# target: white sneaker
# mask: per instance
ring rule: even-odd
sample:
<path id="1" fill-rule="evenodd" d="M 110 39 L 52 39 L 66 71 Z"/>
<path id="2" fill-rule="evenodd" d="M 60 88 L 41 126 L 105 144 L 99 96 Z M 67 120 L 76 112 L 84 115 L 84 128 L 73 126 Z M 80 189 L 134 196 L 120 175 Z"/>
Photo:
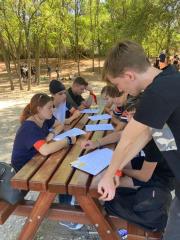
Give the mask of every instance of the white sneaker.
<path id="1" fill-rule="evenodd" d="M 68 228 L 69 229 L 73 230 L 77 230 L 81 229 L 84 225 L 82 224 L 70 222 L 62 221 L 60 221 L 59 224 Z"/>

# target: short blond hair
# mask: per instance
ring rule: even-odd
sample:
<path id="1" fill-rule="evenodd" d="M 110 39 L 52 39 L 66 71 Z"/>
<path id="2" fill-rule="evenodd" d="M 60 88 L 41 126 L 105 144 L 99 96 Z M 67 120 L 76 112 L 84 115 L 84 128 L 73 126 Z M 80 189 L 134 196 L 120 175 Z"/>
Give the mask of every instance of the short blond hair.
<path id="1" fill-rule="evenodd" d="M 104 63 L 103 71 L 102 76 L 105 81 L 109 81 L 108 76 L 110 76 L 114 78 L 117 77 L 124 72 L 125 69 L 131 68 L 137 71 L 138 72 L 142 72 L 146 71 L 150 64 L 149 60 L 146 55 L 143 48 L 138 44 L 134 42 L 130 41 L 122 41 L 124 42 L 119 42 L 116 46 L 111 49 Z"/>

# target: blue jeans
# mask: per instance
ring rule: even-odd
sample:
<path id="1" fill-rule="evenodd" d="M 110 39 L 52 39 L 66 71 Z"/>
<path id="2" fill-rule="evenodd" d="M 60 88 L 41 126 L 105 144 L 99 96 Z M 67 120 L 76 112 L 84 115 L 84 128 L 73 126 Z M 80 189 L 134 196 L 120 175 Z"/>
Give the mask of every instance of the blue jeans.
<path id="1" fill-rule="evenodd" d="M 59 203 L 64 204 L 70 205 L 71 204 L 72 196 L 73 195 L 64 194 L 60 194 L 58 195 L 59 201 Z"/>
<path id="2" fill-rule="evenodd" d="M 176 196 L 172 203 L 170 209 L 167 225 L 165 230 L 165 234 L 164 235 L 163 240 L 180 240 L 180 201 Z"/>

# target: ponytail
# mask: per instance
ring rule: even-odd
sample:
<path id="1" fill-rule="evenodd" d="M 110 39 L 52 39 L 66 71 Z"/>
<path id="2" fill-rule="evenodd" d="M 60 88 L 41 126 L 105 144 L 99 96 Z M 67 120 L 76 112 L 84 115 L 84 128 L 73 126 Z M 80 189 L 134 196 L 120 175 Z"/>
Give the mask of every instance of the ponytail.
<path id="1" fill-rule="evenodd" d="M 21 124 L 28 118 L 32 115 L 31 114 L 30 104 L 31 103 L 27 104 L 22 113 L 20 117 L 20 120 Z"/>
<path id="2" fill-rule="evenodd" d="M 42 107 L 48 103 L 50 101 L 52 101 L 51 97 L 44 93 L 38 93 L 34 95 L 31 99 L 29 104 L 27 104 L 22 113 L 20 117 L 20 120 L 21 124 L 27 119 L 31 116 L 35 115 L 35 113 L 36 115 L 38 111 L 37 109 L 38 107 Z"/>

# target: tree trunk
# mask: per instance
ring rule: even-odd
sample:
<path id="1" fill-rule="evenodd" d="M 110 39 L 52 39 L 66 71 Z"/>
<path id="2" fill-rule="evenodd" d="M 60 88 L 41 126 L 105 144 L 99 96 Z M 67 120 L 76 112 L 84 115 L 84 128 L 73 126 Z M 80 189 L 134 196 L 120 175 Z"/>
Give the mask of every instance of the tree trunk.
<path id="1" fill-rule="evenodd" d="M 93 29 L 93 24 L 92 9 L 92 0 L 90 0 L 89 4 L 90 2 L 90 25 L 91 39 L 91 50 L 92 64 L 92 72 L 94 72 L 94 41 L 95 43 L 94 39 L 94 35 L 95 27 Z"/>
<path id="2" fill-rule="evenodd" d="M 78 7 L 80 7 L 80 2 L 77 0 L 75 0 L 75 60 L 77 63 L 77 68 L 79 77 L 80 75 L 80 59 L 79 44 L 79 35 L 78 20 Z"/>
<path id="3" fill-rule="evenodd" d="M 48 48 L 47 37 L 47 33 L 46 31 L 45 40 L 45 55 L 46 63 L 47 67 L 49 63 L 48 56 Z"/>
<path id="4" fill-rule="evenodd" d="M 40 40 L 37 35 L 35 35 L 34 44 L 35 42 L 34 46 L 35 50 L 35 70 L 36 68 L 35 77 L 35 82 L 38 86 L 40 83 L 40 58 L 39 60 L 40 52 Z"/>
<path id="5" fill-rule="evenodd" d="M 21 65 L 20 59 L 20 55 L 18 55 L 17 66 L 18 76 L 19 80 L 19 84 L 20 90 L 23 90 L 22 82 L 21 75 L 20 67 Z"/>
<path id="6" fill-rule="evenodd" d="M 101 66 L 100 51 L 101 44 L 100 40 L 99 27 L 99 0 L 96 0 L 96 18 L 97 32 L 97 39 L 98 53 L 98 64 L 99 74 L 101 71 Z"/>
<path id="7" fill-rule="evenodd" d="M 27 42 L 27 57 L 28 71 L 28 86 L 27 90 L 30 91 L 31 89 L 31 57 L 30 46 L 29 35 L 27 38 L 26 44 Z"/>
<path id="8" fill-rule="evenodd" d="M 5 47 L 4 41 L 3 40 L 1 35 L 0 37 L 1 49 L 2 53 L 6 68 L 7 74 L 8 72 L 8 77 L 10 85 L 10 88 L 13 92 L 14 88 L 14 84 L 12 78 L 11 72 L 10 63 L 9 55 Z"/>

